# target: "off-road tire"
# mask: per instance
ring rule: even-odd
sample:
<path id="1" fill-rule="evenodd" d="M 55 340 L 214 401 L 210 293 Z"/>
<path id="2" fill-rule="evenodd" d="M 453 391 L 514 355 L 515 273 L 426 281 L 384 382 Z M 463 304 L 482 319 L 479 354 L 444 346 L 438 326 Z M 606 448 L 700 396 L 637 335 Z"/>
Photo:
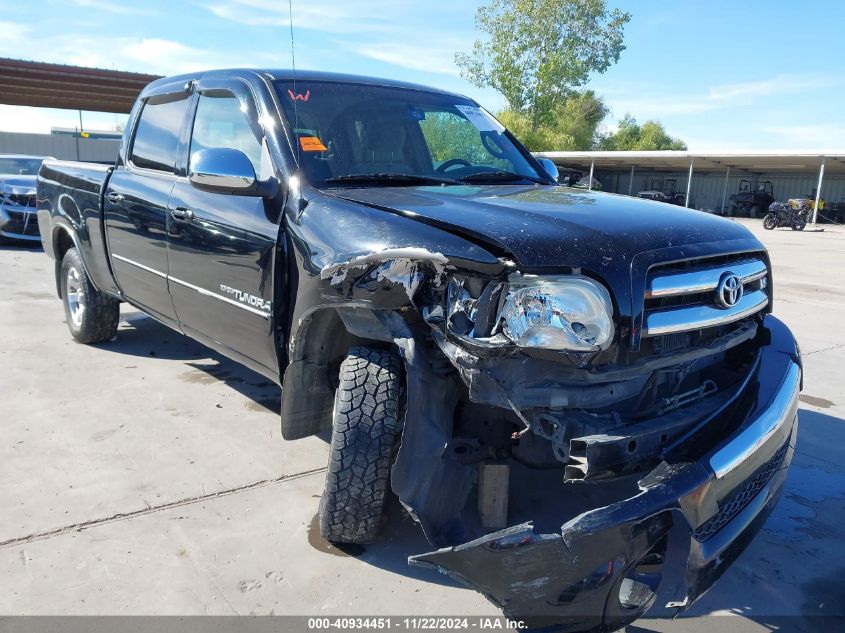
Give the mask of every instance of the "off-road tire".
<path id="1" fill-rule="evenodd" d="M 766 230 L 774 230 L 777 226 L 777 219 L 775 214 L 769 213 L 764 217 L 763 222 L 763 228 Z"/>
<path id="2" fill-rule="evenodd" d="M 92 285 L 83 266 L 81 257 L 76 248 L 70 248 L 63 257 L 61 268 L 61 293 L 67 324 L 72 336 L 80 343 L 88 344 L 99 343 L 111 340 L 115 335 L 118 327 L 120 301 L 101 292 Z M 84 299 L 84 309 L 74 317 L 69 295 L 69 277 L 72 278 L 71 284 L 82 291 Z"/>
<path id="3" fill-rule="evenodd" d="M 333 427 L 325 488 L 320 502 L 319 519 L 321 533 L 329 542 L 363 544 L 374 542 L 379 532 L 389 481 L 391 462 L 399 430 L 400 400 L 400 360 L 390 351 L 353 346 L 341 365 L 333 412 Z"/>

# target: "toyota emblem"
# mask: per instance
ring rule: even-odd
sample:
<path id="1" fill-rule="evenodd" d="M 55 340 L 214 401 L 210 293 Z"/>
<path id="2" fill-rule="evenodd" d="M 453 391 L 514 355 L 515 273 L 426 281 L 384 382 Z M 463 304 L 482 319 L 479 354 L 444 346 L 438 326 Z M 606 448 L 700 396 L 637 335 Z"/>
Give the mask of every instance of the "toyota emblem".
<path id="1" fill-rule="evenodd" d="M 741 280 L 736 274 L 730 273 L 726 273 L 720 280 L 716 292 L 716 302 L 723 308 L 730 308 L 736 305 L 743 297 L 743 285 Z"/>

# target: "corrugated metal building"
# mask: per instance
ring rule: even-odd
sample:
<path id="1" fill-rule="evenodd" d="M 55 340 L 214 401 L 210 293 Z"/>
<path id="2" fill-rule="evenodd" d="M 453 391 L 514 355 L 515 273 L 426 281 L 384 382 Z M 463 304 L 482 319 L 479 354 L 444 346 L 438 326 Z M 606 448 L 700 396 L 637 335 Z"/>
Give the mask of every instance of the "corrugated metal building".
<path id="1" fill-rule="evenodd" d="M 738 191 L 741 180 L 771 181 L 775 200 L 809 196 L 816 191 L 821 177 L 821 196 L 828 204 L 845 202 L 845 151 L 839 152 L 747 152 L 699 153 L 684 151 L 597 152 L 539 152 L 537 156 L 552 159 L 560 169 L 574 170 L 586 176 L 592 171 L 594 178 L 600 182 L 603 191 L 632 195 L 651 188 L 652 181 L 658 179 L 676 179 L 678 192 L 686 192 L 689 183 L 689 206 L 703 210 L 721 210 L 730 204 L 730 196 Z"/>
<path id="2" fill-rule="evenodd" d="M 108 139 L 77 138 L 69 135 L 61 134 L 44 134 L 0 132 L 0 154 L 26 154 L 40 156 L 50 156 L 60 159 L 111 163 L 115 161 L 120 141 Z"/>

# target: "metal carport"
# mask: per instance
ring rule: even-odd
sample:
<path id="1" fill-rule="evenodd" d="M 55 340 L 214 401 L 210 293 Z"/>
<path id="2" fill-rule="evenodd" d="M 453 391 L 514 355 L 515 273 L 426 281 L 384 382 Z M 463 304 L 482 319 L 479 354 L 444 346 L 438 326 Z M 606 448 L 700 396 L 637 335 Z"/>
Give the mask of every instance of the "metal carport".
<path id="1" fill-rule="evenodd" d="M 142 88 L 159 77 L 155 75 L 19 60 L 0 57 L 0 104 L 119 113 L 128 113 Z"/>
<path id="2" fill-rule="evenodd" d="M 762 176 L 796 174 L 817 176 L 816 187 L 816 210 L 825 182 L 825 177 L 836 176 L 845 177 L 845 150 L 832 152 L 796 151 L 741 152 L 643 151 L 561 151 L 537 152 L 537 156 L 551 159 L 559 167 L 581 170 L 591 175 L 598 170 L 617 172 L 630 170 L 627 194 L 634 195 L 634 178 L 637 171 L 685 173 L 687 180 L 686 205 L 689 206 L 694 174 L 698 173 L 711 174 L 724 172 L 724 185 L 722 191 L 720 208 L 724 209 L 728 193 L 728 185 L 731 175 Z M 813 224 L 817 219 L 817 210 L 813 217 Z"/>

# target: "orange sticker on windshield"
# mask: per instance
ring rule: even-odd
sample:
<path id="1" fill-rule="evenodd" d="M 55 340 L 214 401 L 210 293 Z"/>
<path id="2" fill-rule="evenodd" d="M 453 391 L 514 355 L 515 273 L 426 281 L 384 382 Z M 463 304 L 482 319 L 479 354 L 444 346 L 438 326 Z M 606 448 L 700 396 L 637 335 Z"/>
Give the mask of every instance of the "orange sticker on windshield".
<path id="1" fill-rule="evenodd" d="M 319 152 L 326 151 L 327 148 L 318 137 L 312 136 L 304 136 L 299 139 L 302 150 L 310 152 Z"/>

